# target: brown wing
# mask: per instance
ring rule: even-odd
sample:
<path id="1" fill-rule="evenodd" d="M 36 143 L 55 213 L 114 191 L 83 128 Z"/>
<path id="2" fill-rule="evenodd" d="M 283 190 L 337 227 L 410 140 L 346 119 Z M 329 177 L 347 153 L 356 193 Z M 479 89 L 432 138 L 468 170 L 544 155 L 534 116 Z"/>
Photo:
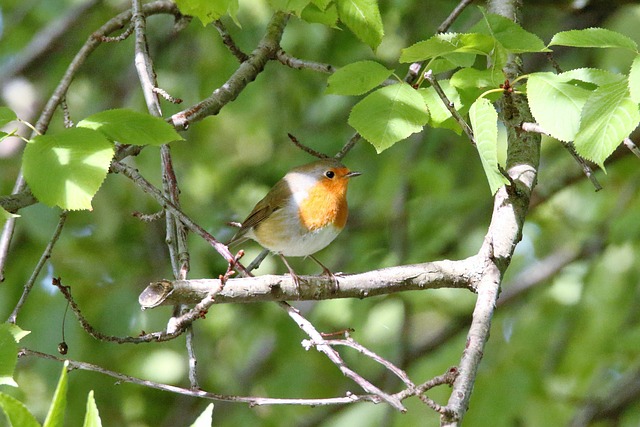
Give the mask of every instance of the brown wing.
<path id="1" fill-rule="evenodd" d="M 245 235 L 251 229 L 258 226 L 262 222 L 283 206 L 284 202 L 290 193 L 289 187 L 285 180 L 279 180 L 264 198 L 258 202 L 252 211 L 242 223 L 240 230 L 233 237 L 228 244 L 229 245 L 240 243 L 248 239 Z"/>

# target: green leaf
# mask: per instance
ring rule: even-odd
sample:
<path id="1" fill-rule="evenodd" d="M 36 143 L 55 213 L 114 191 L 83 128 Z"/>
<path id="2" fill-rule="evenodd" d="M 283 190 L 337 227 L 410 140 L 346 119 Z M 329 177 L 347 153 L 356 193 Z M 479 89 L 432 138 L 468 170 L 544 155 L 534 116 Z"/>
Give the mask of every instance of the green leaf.
<path id="1" fill-rule="evenodd" d="M 587 48 L 619 48 L 628 49 L 633 51 L 637 51 L 637 44 L 630 38 L 620 33 L 610 30 L 602 28 L 589 28 L 580 30 L 572 30 L 560 32 L 554 35 L 548 46 L 558 45 Z"/>
<path id="2" fill-rule="evenodd" d="M 7 211 L 4 208 L 0 207 L 0 226 L 4 226 L 3 225 L 8 219 L 16 217 L 18 217 L 21 215 L 14 214 Z"/>
<path id="3" fill-rule="evenodd" d="M 580 68 L 561 73 L 561 78 L 567 81 L 572 80 L 578 80 L 594 84 L 598 86 L 619 81 L 624 77 L 619 74 L 613 73 L 607 70 L 590 68 Z"/>
<path id="4" fill-rule="evenodd" d="M 28 410 L 23 403 L 12 397 L 4 393 L 0 393 L 0 406 L 6 415 L 11 426 L 18 427 L 40 427 L 40 425 L 36 419 Z"/>
<path id="5" fill-rule="evenodd" d="M 450 112 L 441 99 L 433 87 L 418 89 L 421 95 L 428 108 L 430 115 L 429 126 L 436 128 L 446 128 L 454 130 L 459 134 L 461 130 L 458 124 L 453 119 Z M 449 80 L 439 80 L 440 85 L 448 99 L 453 105 L 459 112 L 463 105 L 459 92 L 450 84 Z"/>
<path id="6" fill-rule="evenodd" d="M 382 21 L 377 2 L 376 0 L 336 0 L 338 14 L 342 22 L 362 41 L 368 45 L 374 50 L 378 47 L 382 40 L 384 33 Z"/>
<path id="7" fill-rule="evenodd" d="M 26 145 L 23 156 L 23 170 L 25 178 L 33 193 L 39 201 L 50 206 L 59 206 L 64 209 L 74 210 L 81 209 L 91 209 L 91 201 L 106 177 L 110 163 L 114 153 L 113 144 L 101 133 L 90 129 L 80 128 L 68 128 L 56 134 L 37 136 Z"/>
<path id="8" fill-rule="evenodd" d="M 421 131 L 424 125 L 429 119 L 429 114 L 423 99 L 418 92 L 406 83 L 384 87 L 373 92 L 366 97 L 353 107 L 349 117 L 349 124 L 353 127 L 366 139 L 371 142 L 379 153 L 390 147 L 396 142 L 406 138 L 411 134 Z"/>
<path id="9" fill-rule="evenodd" d="M 269 4 L 273 9 L 287 12 L 291 12 L 298 16 L 300 16 L 302 12 L 309 4 L 311 0 L 269 0 Z"/>
<path id="10" fill-rule="evenodd" d="M 17 361 L 18 348 L 14 336 L 11 331 L 9 323 L 2 323 L 0 326 L 0 385 L 10 385 L 8 386 L 18 387 L 18 385 L 13 378 L 14 371 Z"/>
<path id="11" fill-rule="evenodd" d="M 508 179 L 501 173 L 498 167 L 498 155 L 497 151 L 498 135 L 497 121 L 498 117 L 496 110 L 489 100 L 482 98 L 478 98 L 472 105 L 469 112 L 470 122 L 476 140 L 478 152 L 491 190 L 492 195 L 496 193 L 498 189 L 504 185 L 509 183 Z"/>
<path id="12" fill-rule="evenodd" d="M 92 389 L 88 394 L 85 417 L 84 420 L 83 427 L 102 427 L 102 425 L 97 406 L 95 402 L 94 396 L 94 392 Z"/>
<path id="13" fill-rule="evenodd" d="M 10 122 L 17 120 L 17 115 L 10 108 L 6 107 L 0 107 L 0 127 L 5 125 Z"/>
<path id="14" fill-rule="evenodd" d="M 300 16 L 304 21 L 311 23 L 318 23 L 326 26 L 332 28 L 337 28 L 338 16 L 336 5 L 334 4 L 324 9 L 322 9 L 318 6 L 314 4 L 309 4 L 302 12 Z"/>
<path id="15" fill-rule="evenodd" d="M 615 83 L 601 86 L 595 90 L 586 102 L 584 106 L 580 128 L 576 136 L 574 143 L 577 153 L 587 159 L 595 162 L 604 169 L 604 162 L 630 133 L 637 127 L 640 120 L 640 114 L 637 103 L 632 100 L 625 79 Z"/>
<path id="16" fill-rule="evenodd" d="M 572 141 L 579 129 L 582 109 L 591 92 L 566 77 L 547 72 L 535 73 L 530 75 L 527 84 L 527 95 L 531 112 L 535 119 L 551 136 L 562 141 Z"/>
<path id="17" fill-rule="evenodd" d="M 9 332 L 12 334 L 16 343 L 20 342 L 20 340 L 31 333 L 31 331 L 21 329 L 20 327 L 15 324 L 11 324 L 7 323 Z"/>
<path id="18" fill-rule="evenodd" d="M 211 427 L 213 420 L 212 415 L 213 417 L 214 404 L 210 403 L 195 421 L 189 427 Z"/>
<path id="19" fill-rule="evenodd" d="M 632 100 L 637 103 L 640 103 L 640 55 L 635 57 L 632 63 L 628 79 L 629 81 L 629 89 Z"/>
<path id="20" fill-rule="evenodd" d="M 66 408 L 67 398 L 68 378 L 67 371 L 69 362 L 65 360 L 57 387 L 55 391 L 49 411 L 44 422 L 43 427 L 62 427 L 64 422 L 64 417 Z"/>
<path id="21" fill-rule="evenodd" d="M 538 36 L 523 29 L 522 27 L 511 20 L 496 14 L 489 14 L 481 7 L 484 18 L 471 28 L 470 32 L 482 33 L 492 36 L 508 51 L 512 53 L 537 52 L 543 52 L 550 51 Z"/>
<path id="22" fill-rule="evenodd" d="M 98 130 L 108 138 L 113 141 L 117 141 L 123 144 L 140 145 L 154 145 L 158 146 L 183 139 L 175 130 L 172 126 L 160 118 L 145 114 L 136 111 L 124 109 L 114 109 L 100 112 L 86 118 L 78 123 L 77 127 Z"/>
<path id="23" fill-rule="evenodd" d="M 176 0 L 176 3 L 180 11 L 185 15 L 191 15 L 197 17 L 202 23 L 205 26 L 212 22 L 229 13 L 235 22 L 238 8 L 238 0 L 210 0 L 206 1 L 198 0 Z"/>
<path id="24" fill-rule="evenodd" d="M 492 37 L 485 34 L 469 33 L 470 34 L 454 33 L 442 33 L 434 36 L 427 40 L 419 42 L 401 51 L 400 62 L 404 63 L 417 62 L 448 55 L 455 53 L 478 54 L 490 56 L 496 45 L 496 41 Z"/>
<path id="25" fill-rule="evenodd" d="M 339 69 L 332 75 L 328 78 L 328 86 L 325 93 L 329 94 L 348 95 L 361 95 L 371 90 L 376 87 L 388 78 L 393 72 L 377 62 L 371 61 L 360 61 L 345 66 Z"/>
<path id="26" fill-rule="evenodd" d="M 450 85 L 460 89 L 477 88 L 498 88 L 504 81 L 504 75 L 501 69 L 494 68 L 481 70 L 473 68 L 463 68 L 454 73 L 450 80 Z"/>

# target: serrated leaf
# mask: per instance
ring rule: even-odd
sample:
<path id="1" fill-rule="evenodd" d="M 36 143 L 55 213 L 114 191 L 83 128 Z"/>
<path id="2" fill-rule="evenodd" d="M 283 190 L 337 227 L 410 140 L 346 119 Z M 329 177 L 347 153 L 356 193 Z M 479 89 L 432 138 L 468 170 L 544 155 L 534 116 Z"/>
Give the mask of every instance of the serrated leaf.
<path id="1" fill-rule="evenodd" d="M 582 109 L 591 92 L 578 84 L 570 82 L 566 77 L 560 76 L 547 72 L 542 73 L 534 73 L 530 75 L 527 84 L 527 95 L 531 112 L 535 119 L 551 136 L 562 141 L 572 141 L 579 130 Z"/>
<path id="2" fill-rule="evenodd" d="M 10 329 L 10 325 L 7 323 L 2 323 L 0 326 L 0 385 L 7 385 L 15 387 L 19 387 L 13 378 L 14 371 L 17 361 L 18 348 L 14 337 Z"/>
<path id="3" fill-rule="evenodd" d="M 509 183 L 508 179 L 501 173 L 498 167 L 498 159 L 497 146 L 498 142 L 497 113 L 490 101 L 484 98 L 478 98 L 472 105 L 469 111 L 470 123 L 473 130 L 478 152 L 493 196 L 499 188 Z"/>
<path id="4" fill-rule="evenodd" d="M 473 68 L 463 68 L 454 73 L 451 78 L 450 81 L 451 86 L 462 89 L 475 88 L 497 88 L 504 80 L 504 75 L 501 69 L 497 69 L 495 68 L 480 70 Z"/>
<path id="5" fill-rule="evenodd" d="M 78 123 L 76 127 L 98 130 L 111 140 L 119 142 L 123 144 L 140 145 L 153 145 L 157 146 L 184 139 L 175 131 L 172 126 L 160 118 L 145 114 L 136 111 L 124 109 L 114 109 L 100 112 L 86 118 Z"/>
<path id="6" fill-rule="evenodd" d="M 566 81 L 573 80 L 578 80 L 594 84 L 599 86 L 602 85 L 612 83 L 619 81 L 624 77 L 619 74 L 613 73 L 607 70 L 591 68 L 580 68 L 578 69 L 570 70 L 559 75 Z"/>
<path id="7" fill-rule="evenodd" d="M 205 26 L 212 22 L 229 13 L 235 22 L 236 20 L 235 12 L 237 14 L 238 6 L 238 0 L 212 0 L 208 1 L 194 0 L 176 0 L 176 3 L 180 11 L 185 15 L 189 15 L 197 17 L 202 23 Z"/>
<path id="8" fill-rule="evenodd" d="M 485 34 L 471 33 L 442 33 L 434 36 L 427 40 L 416 43 L 408 48 L 402 49 L 399 61 L 403 63 L 417 62 L 448 55 L 454 53 L 478 54 L 490 56 L 496 45 L 495 41 L 492 37 Z"/>
<path id="9" fill-rule="evenodd" d="M 43 427 L 62 427 L 64 422 L 64 418 L 66 407 L 67 399 L 68 377 L 67 370 L 69 362 L 65 360 L 62 370 L 48 413 L 43 424 Z"/>
<path id="10" fill-rule="evenodd" d="M 332 3 L 329 7 L 321 8 L 314 4 L 309 4 L 302 12 L 300 16 L 304 21 L 311 23 L 318 23 L 331 28 L 337 28 L 338 16 L 336 5 Z"/>
<path id="11" fill-rule="evenodd" d="M 579 155 L 598 164 L 604 169 L 604 162 L 630 133 L 637 127 L 640 120 L 640 114 L 637 103 L 632 100 L 629 93 L 626 81 L 622 80 L 615 83 L 601 86 L 594 91 L 584 105 L 580 127 L 574 141 L 575 149 Z"/>
<path id="12" fill-rule="evenodd" d="M 17 120 L 17 116 L 14 111 L 7 107 L 0 107 L 0 127 L 1 127 L 12 121 Z"/>
<path id="13" fill-rule="evenodd" d="M 475 32 L 489 35 L 493 37 L 508 51 L 512 53 L 539 52 L 543 52 L 550 51 L 538 36 L 525 30 L 519 25 L 511 20 L 499 15 L 487 13 L 484 8 L 480 8 L 485 18 L 471 28 L 470 32 Z"/>
<path id="14" fill-rule="evenodd" d="M 637 45 L 632 39 L 620 33 L 610 30 L 602 28 L 587 28 L 587 29 L 563 31 L 554 35 L 548 46 L 560 45 L 564 46 L 588 48 L 622 48 L 637 51 Z"/>
<path id="15" fill-rule="evenodd" d="M 336 0 L 338 14 L 340 19 L 358 38 L 369 46 L 374 50 L 378 47 L 382 40 L 384 33 L 382 21 L 377 2 L 376 0 Z"/>
<path id="16" fill-rule="evenodd" d="M 367 140 L 372 143 L 379 153 L 390 147 L 396 142 L 406 138 L 412 134 L 421 131 L 424 125 L 429 119 L 428 111 L 423 99 L 417 91 L 407 84 L 403 83 L 384 87 L 373 92 L 354 106 L 349 117 L 349 124 L 354 128 Z"/>
<path id="17" fill-rule="evenodd" d="M 194 422 L 189 427 L 211 427 L 213 420 L 212 415 L 213 417 L 214 404 L 210 403 Z"/>
<path id="18" fill-rule="evenodd" d="M 92 389 L 88 394 L 85 417 L 84 420 L 83 427 L 102 427 L 101 419 L 100 418 L 98 409 L 94 397 L 94 392 Z"/>
<path id="19" fill-rule="evenodd" d="M 632 63 L 628 79 L 629 81 L 629 89 L 631 98 L 635 103 L 640 103 L 640 55 L 635 57 Z"/>
<path id="20" fill-rule="evenodd" d="M 39 201 L 50 206 L 59 206 L 64 209 L 74 210 L 81 209 L 91 209 L 91 201 L 106 177 L 110 163 L 114 153 L 113 144 L 101 133 L 94 130 L 82 128 L 68 128 L 56 134 L 37 136 L 26 145 L 23 156 L 23 170 L 25 178 L 33 193 Z"/>
<path id="21" fill-rule="evenodd" d="M 12 397 L 4 393 L 0 393 L 0 406 L 8 418 L 10 425 L 17 427 L 40 427 L 40 425 L 36 419 L 28 410 L 23 403 Z"/>
<path id="22" fill-rule="evenodd" d="M 360 61 L 345 66 L 339 69 L 332 75 L 328 78 L 328 86 L 325 93 L 329 94 L 348 95 L 361 95 L 371 90 L 376 87 L 388 78 L 393 72 L 377 62 L 371 61 Z"/>
<path id="23" fill-rule="evenodd" d="M 450 112 L 432 86 L 426 88 L 422 88 L 418 91 L 421 95 L 428 108 L 430 115 L 429 126 L 436 128 L 444 128 L 451 129 L 460 134 L 461 128 L 453 119 Z M 460 95 L 456 88 L 450 85 L 449 80 L 439 80 L 440 85 L 449 101 L 453 104 L 457 111 L 460 111 L 463 105 Z"/>

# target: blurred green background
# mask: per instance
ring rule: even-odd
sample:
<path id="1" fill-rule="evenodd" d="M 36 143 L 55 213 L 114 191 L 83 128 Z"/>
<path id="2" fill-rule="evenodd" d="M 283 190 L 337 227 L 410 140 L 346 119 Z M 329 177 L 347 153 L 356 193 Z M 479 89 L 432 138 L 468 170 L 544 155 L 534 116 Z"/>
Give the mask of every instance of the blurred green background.
<path id="1" fill-rule="evenodd" d="M 640 225 L 639 160 L 622 150 L 607 165 L 608 174 L 596 174 L 605 189 L 597 194 L 569 154 L 555 141 L 544 139 L 538 189 L 503 291 L 509 292 L 565 252 L 575 253 L 572 261 L 498 308 L 465 423 L 470 426 L 543 426 L 568 424 L 588 399 L 607 397 L 614 387 L 640 367 Z M 344 160 L 351 169 L 364 172 L 349 188 L 350 217 L 346 230 L 317 257 L 334 271 L 358 272 L 396 265 L 471 256 L 479 249 L 491 215 L 492 199 L 479 159 L 469 142 L 447 130 L 428 129 L 379 154 L 362 140 Z M 183 210 L 220 240 L 225 241 L 235 232 L 225 222 L 241 220 L 286 170 L 312 159 L 289 142 L 287 132 L 319 151 L 334 155 L 354 133 L 347 123 L 349 110 L 359 98 L 324 95 L 327 75 L 291 69 L 272 61 L 262 74 L 216 116 L 192 125 L 172 148 Z M 55 355 L 66 301 L 49 283 L 60 275 L 95 328 L 108 334 L 133 335 L 165 328 L 170 307 L 141 312 L 136 297 L 150 281 L 172 277 L 162 221 L 146 224 L 131 216 L 132 211 L 154 213 L 159 207 L 123 176 L 110 174 L 94 200 L 92 212 L 71 212 L 63 234 L 18 319 L 18 325 L 31 332 L 20 345 Z M 318 351 L 305 351 L 299 343 L 307 336 L 274 304 L 216 305 L 194 326 L 200 387 L 215 393 L 277 397 L 332 397 L 361 391 Z M 423 382 L 457 364 L 465 343 L 466 322 L 476 298 L 468 291 L 443 289 L 356 300 L 296 303 L 321 332 L 354 327 L 354 339 L 407 370 L 414 383 Z M 95 2 L 55 45 L 14 76 L 8 72 L 35 34 L 80 4 L 76 0 L 4 0 L 1 6 L 0 75 L 3 103 L 33 123 L 70 61 L 89 35 L 129 3 L 117 0 Z M 375 59 L 404 76 L 408 65 L 396 63 L 401 49 L 431 36 L 458 2 L 394 0 L 380 4 L 386 36 L 375 54 L 346 29 L 335 30 L 291 18 L 281 44 L 290 55 L 339 67 L 361 59 Z M 180 33 L 173 33 L 171 16 L 149 18 L 149 43 L 161 88 L 186 102 L 179 106 L 162 103 L 165 117 L 201 100 L 226 81 L 238 65 L 212 26 L 204 27 L 196 20 Z M 93 389 L 104 425 L 169 426 L 190 424 L 209 402 L 113 381 L 97 373 L 71 372 L 66 426 L 81 423 L 88 391 Z M 384 405 L 361 404 L 317 408 L 282 406 L 248 408 L 247 404 L 215 403 L 214 425 L 321 426 L 395 426 L 438 425 L 438 415 L 414 398 L 407 400 L 408 414 L 398 414 Z M 133 40 L 101 45 L 77 74 L 67 99 L 73 121 L 105 109 L 125 107 L 146 111 L 133 65 Z M 69 314 L 65 328 L 70 358 L 97 364 L 111 370 L 169 384 L 188 386 L 184 337 L 162 344 L 120 345 L 98 342 L 87 335 Z M 588 2 L 580 9 L 567 2 L 535 2 L 522 7 L 522 26 L 548 42 L 556 31 L 597 25 L 617 30 L 640 42 L 640 6 L 631 2 Z M 8 317 L 54 229 L 60 212 L 40 204 L 21 210 L 0 294 L 0 318 Z M 23 401 L 38 418 L 44 419 L 61 368 L 58 363 L 28 357 L 20 361 L 15 375 L 20 388 L 0 387 Z M 272 13 L 264 1 L 240 1 L 239 26 L 223 20 L 239 46 L 248 53 L 255 48 Z M 556 49 L 556 61 L 565 69 L 589 66 L 627 73 L 632 56 L 626 52 Z M 227 266 L 205 241 L 191 235 L 191 278 L 216 278 Z M 360 373 L 389 392 L 401 390 L 401 384 L 368 359 L 342 348 L 344 359 Z M 9 194 L 19 170 L 21 144 L 0 143 L 0 194 Z M 150 147 L 130 161 L 149 180 L 160 186 L 159 149 Z M 611 418 L 596 425 L 639 426 L 640 400 L 633 399 Z M 450 31 L 464 32 L 478 20 L 481 12 L 472 5 L 461 15 Z M 552 69 L 544 54 L 524 57 L 525 72 Z M 268 257 L 256 274 L 286 272 L 278 257 Z M 293 266 L 299 273 L 318 274 L 315 263 L 293 259 Z M 445 405 L 449 388 L 431 390 L 428 396 Z M 51 133 L 64 127 L 59 110 L 50 127 Z M 247 260 L 261 251 L 254 243 L 246 245 Z"/>

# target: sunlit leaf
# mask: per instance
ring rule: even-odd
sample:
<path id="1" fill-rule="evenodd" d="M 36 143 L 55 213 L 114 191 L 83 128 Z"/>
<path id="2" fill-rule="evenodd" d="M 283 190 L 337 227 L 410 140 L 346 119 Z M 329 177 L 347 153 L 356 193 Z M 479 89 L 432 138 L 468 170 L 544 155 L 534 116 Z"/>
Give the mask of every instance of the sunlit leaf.
<path id="1" fill-rule="evenodd" d="M 421 131 L 429 118 L 429 114 L 423 98 L 417 91 L 407 84 L 402 83 L 384 87 L 373 92 L 354 106 L 349 117 L 349 124 L 353 127 L 366 139 L 371 142 L 379 153 L 390 147 L 396 142 L 406 138 L 411 134 Z"/>
<path id="2" fill-rule="evenodd" d="M 176 3 L 180 11 L 185 15 L 189 15 L 197 17 L 202 23 L 205 26 L 214 21 L 229 13 L 235 22 L 238 8 L 238 0 L 209 0 L 205 1 L 199 0 L 176 0 Z"/>
<path id="3" fill-rule="evenodd" d="M 91 390 L 88 395 L 86 407 L 85 419 L 84 420 L 83 427 L 102 427 L 102 423 L 100 418 L 99 413 L 94 397 L 94 392 L 95 391 Z"/>
<path id="4" fill-rule="evenodd" d="M 99 112 L 86 118 L 78 123 L 76 127 L 98 130 L 111 140 L 119 142 L 123 144 L 142 145 L 160 145 L 183 139 L 175 130 L 172 126 L 160 118 L 145 114 L 136 111 L 124 109 L 116 109 Z"/>
<path id="5" fill-rule="evenodd" d="M 587 48 L 621 48 L 637 51 L 637 44 L 630 38 L 620 33 L 610 30 L 602 28 L 587 28 L 587 29 L 563 31 L 554 35 L 548 46 L 558 45 Z"/>
<path id="6" fill-rule="evenodd" d="M 496 45 L 494 38 L 488 35 L 475 33 L 466 34 L 456 33 L 442 33 L 434 36 L 427 40 L 419 42 L 401 51 L 400 62 L 405 63 L 423 61 L 455 53 L 490 55 Z"/>
<path id="7" fill-rule="evenodd" d="M 562 73 L 560 78 L 568 82 L 573 79 L 595 84 L 599 86 L 602 85 L 612 83 L 619 81 L 624 77 L 619 74 L 614 73 L 607 70 L 591 68 L 579 68 Z"/>
<path id="8" fill-rule="evenodd" d="M 633 61 L 628 78 L 629 82 L 629 89 L 632 100 L 637 103 L 640 103 L 640 55 L 637 55 Z"/>
<path id="9" fill-rule="evenodd" d="M 480 98 L 471 105 L 469 112 L 470 122 L 476 140 L 477 148 L 492 194 L 495 194 L 498 189 L 504 185 L 509 183 L 508 179 L 501 173 L 498 167 L 498 154 L 497 143 L 498 145 L 497 113 L 490 101 L 484 98 Z"/>
<path id="10" fill-rule="evenodd" d="M 482 33 L 494 37 L 504 48 L 513 53 L 536 52 L 541 52 L 550 51 L 538 36 L 525 30 L 519 25 L 512 20 L 496 14 L 487 13 L 483 8 L 481 8 L 484 18 L 471 28 L 470 32 Z"/>
<path id="11" fill-rule="evenodd" d="M 10 326 L 7 322 L 0 324 L 0 385 L 7 385 L 15 387 L 18 386 L 13 377 L 14 371 L 17 361 L 18 348 L 14 336 L 10 330 Z"/>
<path id="12" fill-rule="evenodd" d="M 336 2 L 339 18 L 359 39 L 375 50 L 381 42 L 384 34 L 382 20 L 378 6 L 377 0 L 337 0 Z"/>
<path id="13" fill-rule="evenodd" d="M 640 114 L 637 103 L 632 100 L 625 79 L 615 83 L 604 85 L 596 89 L 585 103 L 579 130 L 576 136 L 574 143 L 577 153 L 587 159 L 593 161 L 603 168 L 604 162 L 630 133 L 637 127 L 640 120 Z"/>
<path id="14" fill-rule="evenodd" d="M 67 400 L 68 377 L 67 373 L 68 361 L 65 361 L 62 370 L 48 413 L 43 424 L 43 427 L 62 427 L 64 423 L 64 417 L 66 408 Z"/>
<path id="15" fill-rule="evenodd" d="M 68 128 L 56 134 L 37 136 L 26 145 L 23 157 L 23 170 L 25 178 L 33 193 L 39 201 L 50 206 L 59 206 L 64 209 L 74 210 L 81 209 L 91 209 L 91 201 L 106 177 L 110 163 L 114 153 L 113 144 L 101 133 L 90 129 L 78 128 Z"/>
<path id="16" fill-rule="evenodd" d="M 213 417 L 214 404 L 210 403 L 205 409 L 198 417 L 189 427 L 212 427 Z"/>
<path id="17" fill-rule="evenodd" d="M 0 227 L 4 224 L 6 220 L 11 219 L 9 218 L 19 217 L 19 215 L 15 214 L 13 214 L 5 210 L 4 208 L 0 207 Z"/>
<path id="18" fill-rule="evenodd" d="M 388 78 L 393 72 L 377 62 L 371 61 L 360 61 L 345 66 L 339 69 L 332 75 L 328 78 L 328 86 L 325 92 L 329 94 L 350 95 L 358 95 L 363 94 L 376 87 Z"/>
<path id="19" fill-rule="evenodd" d="M 451 113 L 433 87 L 419 88 L 419 92 L 423 98 L 428 108 L 430 115 L 429 126 L 438 128 L 442 127 L 454 130 L 459 134 L 462 130 L 459 125 L 452 118 Z M 462 100 L 457 89 L 450 84 L 449 80 L 439 80 L 440 85 L 447 98 L 459 112 L 463 106 Z"/>
<path id="20" fill-rule="evenodd" d="M 564 141 L 572 141 L 579 129 L 582 109 L 591 91 L 562 76 L 547 72 L 531 74 L 527 82 L 527 95 L 531 112 L 537 122 L 551 135 L 555 138 Z"/>

